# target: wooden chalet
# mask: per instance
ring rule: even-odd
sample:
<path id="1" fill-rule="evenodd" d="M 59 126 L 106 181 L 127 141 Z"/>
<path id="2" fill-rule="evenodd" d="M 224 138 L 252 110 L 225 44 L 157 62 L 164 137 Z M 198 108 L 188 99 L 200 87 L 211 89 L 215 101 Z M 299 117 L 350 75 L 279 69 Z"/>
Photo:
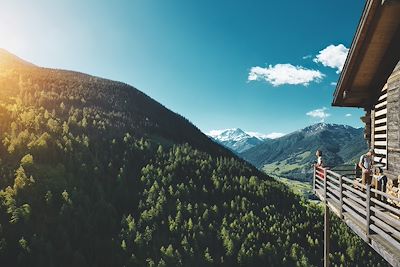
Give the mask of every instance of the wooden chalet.
<path id="1" fill-rule="evenodd" d="M 324 168 L 316 168 L 314 172 L 313 186 L 315 194 L 325 203 L 325 266 L 329 266 L 329 212 L 336 214 L 358 235 L 393 266 L 400 266 L 400 192 L 399 188 L 400 172 L 400 44 L 400 0 L 367 0 L 355 35 L 335 91 L 332 105 L 342 107 L 356 107 L 365 109 L 365 115 L 361 118 L 365 125 L 365 137 L 370 147 L 374 149 L 376 154 L 374 161 L 382 167 L 385 174 L 388 178 L 388 185 L 386 191 L 378 190 L 374 184 L 364 185 L 359 182 L 355 173 L 337 166 L 330 169 Z"/>
<path id="2" fill-rule="evenodd" d="M 377 156 L 375 160 L 384 164 L 388 177 L 396 180 L 400 174 L 400 71 L 400 1 L 373 0 L 367 2 L 366 6 L 334 94 L 333 106 L 364 108 L 366 114 L 362 119 L 365 124 L 365 136 L 371 148 L 375 149 Z"/>

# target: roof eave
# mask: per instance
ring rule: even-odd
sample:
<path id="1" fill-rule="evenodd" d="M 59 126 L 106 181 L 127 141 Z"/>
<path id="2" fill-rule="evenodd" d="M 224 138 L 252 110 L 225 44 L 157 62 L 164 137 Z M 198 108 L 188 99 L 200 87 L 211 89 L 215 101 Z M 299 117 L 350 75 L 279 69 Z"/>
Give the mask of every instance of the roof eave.
<path id="1" fill-rule="evenodd" d="M 331 106 L 345 106 L 343 102 L 343 94 L 347 86 L 349 75 L 352 75 L 352 72 L 354 69 L 356 59 L 359 54 L 361 49 L 368 29 L 367 25 L 369 25 L 378 7 L 380 0 L 367 0 L 354 37 L 353 38 L 351 46 L 337 84 L 334 94 L 334 98 Z"/>
<path id="2" fill-rule="evenodd" d="M 386 82 L 400 58 L 400 27 L 400 20 L 397 14 L 400 9 L 400 1 L 367 0 L 366 4 L 354 37 L 336 88 L 334 93 L 333 106 L 369 108 L 372 104 L 376 94 Z M 375 57 L 380 67 L 372 70 L 372 75 L 367 77 L 373 77 L 362 87 L 358 87 L 357 92 L 361 89 L 364 94 L 349 99 L 344 96 L 350 92 L 354 91 L 354 81 L 362 79 L 364 77 L 359 73 L 369 69 L 370 64 L 365 63 L 361 64 L 362 60 L 371 56 Z M 387 29 L 391 29 L 382 37 L 387 41 L 386 45 L 374 42 L 370 43 L 374 34 L 382 34 L 381 31 Z M 392 20 L 389 28 L 383 26 L 388 17 Z M 371 54 L 374 49 L 380 52 L 376 54 Z"/>

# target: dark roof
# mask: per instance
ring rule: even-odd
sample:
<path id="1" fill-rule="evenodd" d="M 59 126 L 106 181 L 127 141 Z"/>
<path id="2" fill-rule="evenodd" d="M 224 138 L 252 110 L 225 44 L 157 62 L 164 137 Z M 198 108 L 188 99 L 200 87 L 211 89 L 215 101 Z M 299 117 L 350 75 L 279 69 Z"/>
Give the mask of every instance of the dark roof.
<path id="1" fill-rule="evenodd" d="M 368 108 L 372 106 L 393 70 L 400 59 L 400 0 L 367 0 L 356 32 L 334 94 L 333 106 L 359 107 Z"/>

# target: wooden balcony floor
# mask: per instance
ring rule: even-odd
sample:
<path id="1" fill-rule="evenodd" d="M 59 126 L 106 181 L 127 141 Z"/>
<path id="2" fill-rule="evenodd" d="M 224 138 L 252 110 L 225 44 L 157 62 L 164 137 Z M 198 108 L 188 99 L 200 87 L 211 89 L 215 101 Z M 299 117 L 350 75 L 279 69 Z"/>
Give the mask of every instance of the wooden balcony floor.
<path id="1" fill-rule="evenodd" d="M 366 242 L 377 252 L 386 260 L 393 266 L 400 267 L 400 249 L 396 248 L 392 244 L 382 237 L 371 230 L 371 234 L 367 237 L 365 226 L 361 221 L 363 218 L 356 213 L 352 213 L 352 214 L 344 209 L 342 213 L 343 218 L 342 216 L 341 220 L 345 222 L 356 234 Z M 330 210 L 340 218 L 340 202 L 336 199 L 327 196 L 327 203 Z M 320 200 L 324 202 L 324 190 L 320 188 L 315 190 L 315 193 Z M 352 206 L 358 208 L 362 210 L 364 207 L 355 201 L 350 199 L 346 199 Z M 352 195 L 357 198 L 363 201 L 361 197 L 353 193 Z M 385 232 L 386 234 L 391 235 L 391 232 Z M 386 211 L 382 209 L 382 213 Z"/>

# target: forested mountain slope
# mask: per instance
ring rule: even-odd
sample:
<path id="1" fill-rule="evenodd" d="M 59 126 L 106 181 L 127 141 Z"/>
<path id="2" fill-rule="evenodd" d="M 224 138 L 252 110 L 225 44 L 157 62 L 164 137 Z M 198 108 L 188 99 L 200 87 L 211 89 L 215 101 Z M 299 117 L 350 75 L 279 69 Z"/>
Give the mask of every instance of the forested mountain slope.
<path id="1" fill-rule="evenodd" d="M 183 117 L 171 111 L 138 90 L 124 83 L 104 79 L 76 72 L 43 68 L 39 68 L 12 55 L 3 50 L 0 54 L 0 65 L 2 77 L 1 83 L 2 87 L 0 94 L 2 101 L 13 102 L 18 95 L 23 104 L 44 107 L 61 119 L 68 119 L 73 115 L 79 119 L 90 120 L 85 115 L 90 114 L 102 118 L 98 122 L 95 117 L 92 121 L 105 125 L 85 125 L 88 131 L 100 131 L 109 134 L 121 134 L 129 129 L 135 136 L 155 138 L 160 137 L 171 143 L 189 143 L 195 147 L 216 155 L 231 155 L 228 150 L 210 142 L 208 137 Z"/>
<path id="2" fill-rule="evenodd" d="M 0 51 L 0 261 L 2 266 L 251 266 L 320 266 L 322 261 L 322 217 L 319 208 L 304 203 L 280 183 L 268 177 L 209 139 L 185 119 L 169 110 L 134 88 L 128 85 L 75 72 L 40 68 L 15 57 L 4 51 Z M 332 232 L 332 262 L 346 266 L 384 266 L 385 262 L 341 224 L 336 223 Z"/>
<path id="3" fill-rule="evenodd" d="M 241 153 L 242 157 L 267 173 L 286 177 L 297 180 L 309 181 L 312 176 L 312 170 L 311 165 L 316 159 L 315 153 L 318 148 L 323 152 L 323 158 L 325 166 L 336 166 L 344 164 L 349 164 L 356 159 L 367 150 L 367 144 L 363 136 L 363 128 L 358 129 L 345 125 L 318 123 L 284 136 L 280 138 L 272 140 L 267 140 L 263 143 Z"/>

